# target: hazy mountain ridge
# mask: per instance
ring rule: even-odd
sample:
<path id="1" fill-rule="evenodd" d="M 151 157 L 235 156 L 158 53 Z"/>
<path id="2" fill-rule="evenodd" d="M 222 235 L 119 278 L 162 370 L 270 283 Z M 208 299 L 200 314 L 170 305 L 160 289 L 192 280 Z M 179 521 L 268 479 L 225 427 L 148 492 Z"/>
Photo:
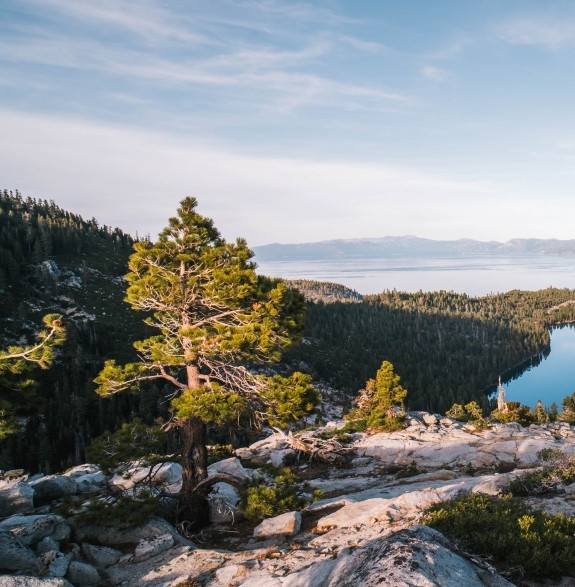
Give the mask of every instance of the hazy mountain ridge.
<path id="1" fill-rule="evenodd" d="M 445 240 L 434 240 L 412 236 L 388 237 L 377 238 L 343 239 L 294 244 L 286 244 L 274 243 L 253 248 L 258 261 L 315 260 L 377 258 L 393 256 L 417 256 L 421 257 L 489 255 L 519 256 L 530 255 L 575 256 L 575 239 L 566 240 L 552 239 L 513 239 L 503 243 L 496 241 L 479 241 L 471 239 Z"/>

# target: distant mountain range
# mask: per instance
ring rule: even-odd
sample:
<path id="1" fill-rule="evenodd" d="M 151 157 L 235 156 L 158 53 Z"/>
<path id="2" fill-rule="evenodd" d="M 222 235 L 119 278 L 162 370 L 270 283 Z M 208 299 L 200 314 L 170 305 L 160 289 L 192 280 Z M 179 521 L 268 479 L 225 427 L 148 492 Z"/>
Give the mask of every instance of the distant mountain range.
<path id="1" fill-rule="evenodd" d="M 257 261 L 333 260 L 342 259 L 372 259 L 390 257 L 449 257 L 472 256 L 514 256 L 541 255 L 575 257 L 575 240 L 541 239 L 513 239 L 504 243 L 493 241 L 484 242 L 470 239 L 448 240 L 434 240 L 410 236 L 393 237 L 332 240 L 297 244 L 284 244 L 274 243 L 253 248 Z"/>

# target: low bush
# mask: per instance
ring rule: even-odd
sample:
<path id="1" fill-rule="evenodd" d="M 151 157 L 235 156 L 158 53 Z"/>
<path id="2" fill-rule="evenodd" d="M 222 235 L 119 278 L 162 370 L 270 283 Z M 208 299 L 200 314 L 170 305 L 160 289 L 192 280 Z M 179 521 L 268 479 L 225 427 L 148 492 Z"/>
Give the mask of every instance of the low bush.
<path id="1" fill-rule="evenodd" d="M 396 479 L 403 479 L 419 475 L 423 473 L 423 470 L 418 469 L 416 462 L 412 461 L 408 468 L 403 469 L 399 471 L 395 474 Z"/>
<path id="2" fill-rule="evenodd" d="M 217 444 L 215 445 L 207 445 L 208 455 L 208 465 L 227 459 L 234 456 L 234 449 L 232 444 L 224 445 Z"/>
<path id="3" fill-rule="evenodd" d="M 548 462 L 561 463 L 565 462 L 569 458 L 564 452 L 559 449 L 551 448 L 544 448 L 537 453 L 537 457 L 539 461 L 544 462 Z"/>
<path id="4" fill-rule="evenodd" d="M 477 402 L 473 401 L 465 405 L 455 403 L 446 413 L 446 416 L 452 419 L 463 422 L 467 422 L 473 425 L 476 430 L 484 430 L 489 428 L 489 422 L 484 418 L 482 409 Z"/>
<path id="5" fill-rule="evenodd" d="M 478 555 L 490 557 L 503 571 L 515 569 L 534 579 L 546 577 L 554 579 L 575 574 L 575 519 L 562 515 L 552 515 L 531 509 L 519 500 L 510 495 L 499 498 L 479 494 L 469 493 L 455 499 L 437 504 L 427 510 L 423 522 L 437 529 L 469 551 Z"/>
<path id="6" fill-rule="evenodd" d="M 522 426 L 526 427 L 535 422 L 536 418 L 528 406 L 521 405 L 519 402 L 507 402 L 507 411 L 501 411 L 497 410 L 492 411 L 489 417 L 490 420 L 495 422 L 506 423 L 517 422 Z"/>
<path id="7" fill-rule="evenodd" d="M 575 457 L 568 458 L 557 455 L 554 459 L 550 459 L 554 464 L 535 471 L 524 474 L 513 479 L 509 485 L 509 490 L 514 496 L 520 497 L 555 494 L 564 492 L 564 486 L 575 482 Z M 543 456 L 552 456 L 547 454 Z"/>
<path id="8" fill-rule="evenodd" d="M 93 525 L 111 527 L 121 530 L 136 527 L 145 523 L 151 516 L 161 514 L 162 509 L 159 500 L 144 489 L 137 496 L 125 494 L 114 497 L 92 499 L 86 503 L 85 498 L 75 497 L 69 500 L 64 500 L 56 510 L 57 513 L 66 517 L 70 517 L 82 525 Z"/>
<path id="9" fill-rule="evenodd" d="M 287 512 L 302 509 L 321 497 L 321 492 L 311 490 L 307 484 L 299 482 L 295 474 L 289 468 L 283 468 L 275 471 L 272 482 L 268 483 L 262 480 L 248 488 L 242 493 L 240 507 L 248 519 L 256 519 L 274 516 Z"/>
<path id="10" fill-rule="evenodd" d="M 139 462 L 143 466 L 148 466 L 162 461 L 165 450 L 166 436 L 160 424 L 150 426 L 145 424 L 138 418 L 130 422 L 124 423 L 120 429 L 113 433 L 106 432 L 94 440 L 87 449 L 87 456 L 90 462 L 97 463 L 107 475 L 123 464 Z"/>

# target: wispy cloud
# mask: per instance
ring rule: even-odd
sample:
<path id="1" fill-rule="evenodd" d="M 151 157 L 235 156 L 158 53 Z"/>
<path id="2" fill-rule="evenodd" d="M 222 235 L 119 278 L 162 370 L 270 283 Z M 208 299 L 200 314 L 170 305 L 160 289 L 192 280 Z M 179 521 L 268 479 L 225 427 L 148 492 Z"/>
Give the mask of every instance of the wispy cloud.
<path id="1" fill-rule="evenodd" d="M 265 40 L 258 44 L 240 39 L 222 41 L 221 46 L 205 55 L 188 46 L 175 54 L 171 51 L 148 51 L 146 47 L 106 42 L 96 36 L 80 37 L 71 32 L 65 35 L 44 31 L 40 27 L 31 26 L 18 32 L 24 35 L 26 42 L 15 42 L 14 38 L 0 39 L 0 53 L 4 61 L 87 72 L 92 71 L 108 78 L 112 76 L 124 80 L 132 78 L 154 83 L 164 90 L 169 87 L 180 88 L 183 84 L 209 88 L 230 87 L 241 89 L 245 92 L 267 92 L 257 96 L 259 104 L 284 111 L 320 103 L 336 104 L 338 99 L 346 99 L 345 107 L 365 108 L 379 101 L 405 102 L 410 99 L 400 92 L 360 83 L 350 83 L 321 75 L 317 62 L 332 55 L 337 50 L 333 35 L 321 35 L 295 48 L 276 47 Z M 81 4 L 81 15 L 87 18 L 94 9 L 100 18 L 108 17 L 124 24 L 127 19 L 121 18 L 115 10 L 106 11 Z M 46 0 L 62 9 L 70 4 L 68 0 Z M 377 44 L 360 44 L 361 51 L 381 49 Z M 172 30 L 162 26 L 163 34 Z M 346 43 L 353 43 L 352 38 L 346 37 Z M 145 25 L 142 30 L 153 30 Z M 186 38 L 182 31 L 180 38 Z"/>
<path id="2" fill-rule="evenodd" d="M 146 0 L 140 0 L 136 3 L 125 0 L 99 0 L 95 3 L 88 0 L 22 0 L 22 2 L 28 4 L 48 18 L 54 17 L 68 21 L 77 21 L 90 28 L 112 27 L 136 35 L 155 45 L 167 40 L 191 43 L 205 43 L 209 42 L 207 37 L 192 31 L 178 22 L 170 12 L 161 8 L 159 4 Z"/>
<path id="3" fill-rule="evenodd" d="M 236 15 L 247 14 L 255 15 L 264 21 L 277 22 L 293 22 L 333 26 L 354 23 L 358 20 L 344 16 L 340 13 L 312 1 L 306 2 L 291 1 L 287 3 L 281 0 L 223 0 L 229 8 L 235 8 Z M 254 22 L 254 18 L 244 19 L 239 22 Z M 222 11 L 217 9 L 218 19 L 227 17 L 221 17 Z"/>
<path id="4" fill-rule="evenodd" d="M 91 70 L 107 80 L 113 75 L 116 84 L 131 79 L 153 84 L 164 92 L 194 86 L 210 91 L 225 87 L 236 88 L 247 94 L 252 93 L 262 107 L 283 112 L 308 105 L 343 102 L 345 108 L 371 108 L 380 101 L 408 101 L 407 97 L 398 91 L 357 81 L 353 83 L 323 74 L 324 65 L 337 57 L 342 43 L 356 51 L 374 53 L 381 51 L 384 46 L 325 28 L 306 30 L 305 23 L 340 23 L 343 19 L 335 13 L 308 3 L 287 3 L 270 0 L 235 1 L 222 0 L 229 10 L 209 10 L 196 14 L 194 10 L 182 11 L 179 19 L 152 0 L 144 0 L 136 4 L 125 0 L 102 0 L 96 3 L 80 0 L 22 0 L 23 4 L 39 11 L 44 17 L 56 21 L 53 28 L 21 22 L 14 26 L 11 34 L 0 38 L 0 61 L 52 68 L 57 76 L 61 67 L 83 74 Z M 110 43 L 110 27 L 121 29 L 142 39 L 142 43 L 125 43 L 116 35 Z M 267 32 L 276 26 L 286 37 L 290 31 L 285 22 L 299 23 L 287 42 Z M 244 20 L 262 25 L 261 35 L 242 34 Z M 128 89 L 120 89 L 116 92 L 127 95 Z M 71 26 L 70 21 L 76 21 L 79 26 Z M 258 21 L 257 15 L 266 16 Z"/>
<path id="5" fill-rule="evenodd" d="M 470 47 L 474 45 L 476 42 L 471 33 L 464 34 L 460 32 L 452 37 L 449 41 L 444 44 L 437 49 L 426 54 L 425 58 L 429 60 L 435 60 L 440 61 L 451 60 L 459 56 Z"/>
<path id="6" fill-rule="evenodd" d="M 523 45 L 539 45 L 553 48 L 565 45 L 572 45 L 575 41 L 575 20 L 570 18 L 560 20 L 551 19 L 548 17 L 526 17 L 509 21 L 500 25 L 496 29 L 496 33 L 499 38 L 509 43 Z"/>
<path id="7" fill-rule="evenodd" d="M 421 69 L 421 74 L 424 78 L 439 82 L 443 81 L 450 77 L 450 73 L 446 69 L 434 66 L 426 66 Z"/>
<path id="8" fill-rule="evenodd" d="M 337 38 L 338 42 L 345 46 L 348 46 L 362 52 L 376 54 L 384 52 L 393 52 L 388 46 L 378 42 L 362 40 L 351 36 L 342 35 Z"/>
<path id="9" fill-rule="evenodd" d="M 414 233 L 435 238 L 471 235 L 486 239 L 487 229 L 509 237 L 507 224 L 518 226 L 530 219 L 535 211 L 545 220 L 544 204 L 517 206 L 503 187 L 492 183 L 421 171 L 414 167 L 351 162 L 337 159 L 283 158 L 252 154 L 220 146 L 176 140 L 166 135 L 124 128 L 91 124 L 78 120 L 32 116 L 11 111 L 0 111 L 0 125 L 13 140 L 0 144 L 0 158 L 6 164 L 2 177 L 6 187 L 19 189 L 28 195 L 55 199 L 60 205 L 89 217 L 96 216 L 101 222 L 135 232 L 157 234 L 182 197 L 189 194 L 198 196 L 203 213 L 213 217 L 227 239 L 244 235 L 253 246 L 274 241 L 293 242 L 309 240 L 311 233 L 316 240 L 358 236 Z M 474 213 L 466 216 L 460 212 L 472 205 Z M 524 203 L 526 193 L 515 185 Z M 493 219 L 494 205 L 501 213 Z"/>

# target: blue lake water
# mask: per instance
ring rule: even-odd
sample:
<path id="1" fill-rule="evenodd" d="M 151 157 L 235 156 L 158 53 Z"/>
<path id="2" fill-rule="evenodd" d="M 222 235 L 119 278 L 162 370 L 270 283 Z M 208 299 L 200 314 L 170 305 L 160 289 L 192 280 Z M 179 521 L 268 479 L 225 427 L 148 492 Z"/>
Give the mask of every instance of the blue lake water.
<path id="1" fill-rule="evenodd" d="M 551 352 L 537 365 L 532 367 L 525 371 L 517 378 L 503 384 L 506 391 L 505 398 L 508 401 L 515 401 L 534 408 L 539 398 L 546 407 L 556 402 L 561 412 L 561 403 L 564 397 L 575 393 L 575 329 L 573 325 L 553 329 L 551 336 Z"/>
<path id="2" fill-rule="evenodd" d="M 474 257 L 435 258 L 391 257 L 382 259 L 310 261 L 258 261 L 258 272 L 269 276 L 293 279 L 307 279 L 340 283 L 363 294 L 371 294 L 394 289 L 407 292 L 444 290 L 480 296 L 517 289 L 530 290 L 544 289 L 550 286 L 575 289 L 575 258 L 569 257 L 534 256 L 512 257 Z"/>
<path id="3" fill-rule="evenodd" d="M 363 294 L 378 293 L 382 291 L 395 289 L 408 292 L 448 290 L 475 296 L 480 296 L 517 289 L 526 290 L 537 290 L 552 287 L 575 289 L 575 258 L 542 256 L 506 257 L 476 257 L 436 258 L 432 259 L 411 257 L 361 260 L 260 262 L 258 272 L 266 275 L 295 279 L 307 279 L 340 283 Z M 519 378 L 504 383 L 507 400 L 520 402 L 531 407 L 535 406 L 539 398 L 546 407 L 555 402 L 561 410 L 562 398 L 575 392 L 575 328 L 566 327 L 553 330 L 551 338 L 551 352 L 537 365 L 524 372 Z"/>

